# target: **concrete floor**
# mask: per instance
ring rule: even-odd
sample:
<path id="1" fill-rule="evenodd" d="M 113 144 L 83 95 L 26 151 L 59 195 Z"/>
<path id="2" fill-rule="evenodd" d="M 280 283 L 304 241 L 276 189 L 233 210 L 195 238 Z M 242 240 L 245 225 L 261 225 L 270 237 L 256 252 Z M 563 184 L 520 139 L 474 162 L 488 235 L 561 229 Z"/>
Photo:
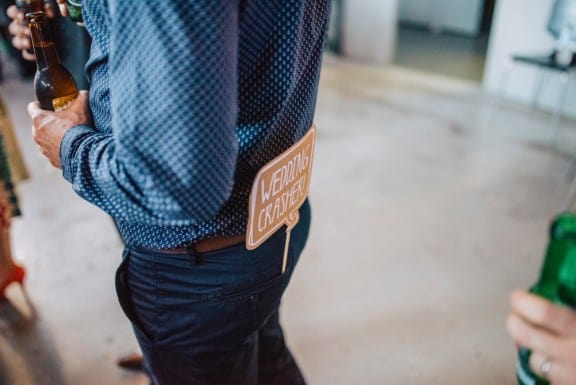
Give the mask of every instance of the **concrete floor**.
<path id="1" fill-rule="evenodd" d="M 384 70 L 327 58 L 322 80 L 317 117 L 319 132 L 311 197 L 314 210 L 312 237 L 284 301 L 283 316 L 289 341 L 311 385 L 388 385 L 514 385 L 515 350 L 504 329 L 508 292 L 515 287 L 526 287 L 535 279 L 546 241 L 548 221 L 563 204 L 568 184 L 566 176 L 571 152 L 576 152 L 576 123 L 564 121 L 558 146 L 549 146 L 549 114 L 502 102 L 495 110 L 476 85 L 396 68 Z M 146 385 L 145 376 L 120 371 L 114 364 L 115 357 L 137 349 L 128 324 L 117 305 L 113 285 L 113 274 L 122 250 L 110 220 L 97 209 L 82 201 L 35 150 L 24 109 L 26 102 L 33 99 L 31 84 L 8 78 L 1 90 L 11 109 L 33 178 L 20 187 L 25 216 L 15 221 L 13 236 L 17 258 L 28 267 L 27 302 L 18 287 L 10 291 L 10 302 L 0 304 L 0 385 Z"/>

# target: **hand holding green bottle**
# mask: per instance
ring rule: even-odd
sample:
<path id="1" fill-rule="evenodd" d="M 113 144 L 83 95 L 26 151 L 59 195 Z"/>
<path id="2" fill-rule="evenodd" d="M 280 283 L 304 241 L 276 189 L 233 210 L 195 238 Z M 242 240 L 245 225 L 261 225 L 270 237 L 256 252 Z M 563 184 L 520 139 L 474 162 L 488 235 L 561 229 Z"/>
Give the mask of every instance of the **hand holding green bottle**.
<path id="1" fill-rule="evenodd" d="M 81 0 L 56 0 L 60 9 L 60 11 L 63 16 L 67 16 L 73 21 L 79 24 L 83 23 L 82 7 Z"/>
<path id="2" fill-rule="evenodd" d="M 531 350 L 529 362 L 531 370 L 541 377 L 547 377 L 550 384 L 555 385 L 576 385 L 576 312 L 566 306 L 554 304 L 541 297 L 521 291 L 512 292 L 510 297 L 511 311 L 508 317 L 507 324 L 509 332 L 518 345 Z M 548 372 L 543 376 L 542 369 Z"/>
<path id="3" fill-rule="evenodd" d="M 566 212 L 557 215 L 550 227 L 549 242 L 538 280 L 530 289 L 531 294 L 524 292 L 514 292 L 511 296 L 512 310 L 508 320 L 508 328 L 519 348 L 519 356 L 517 368 L 518 385 L 576 385 L 576 309 L 576 257 L 576 213 Z"/>

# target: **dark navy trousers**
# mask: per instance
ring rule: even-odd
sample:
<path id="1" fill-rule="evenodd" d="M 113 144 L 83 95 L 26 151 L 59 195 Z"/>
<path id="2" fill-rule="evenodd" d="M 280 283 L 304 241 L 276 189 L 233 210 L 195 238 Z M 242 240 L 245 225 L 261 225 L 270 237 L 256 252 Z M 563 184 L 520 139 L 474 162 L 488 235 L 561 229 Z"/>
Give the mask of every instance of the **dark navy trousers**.
<path id="1" fill-rule="evenodd" d="M 300 210 L 300 221 L 291 233 L 287 270 L 282 274 L 281 269 L 286 237 L 285 227 L 279 230 L 256 250 L 248 251 L 243 244 L 208 253 L 183 253 L 131 247 L 126 247 L 123 260 L 116 273 L 116 285 L 119 301 L 123 310 L 132 323 L 153 384 L 158 385 L 304 385 L 305 381 L 285 342 L 279 319 L 279 308 L 281 299 L 307 240 L 310 223 L 310 208 L 307 201 Z"/>

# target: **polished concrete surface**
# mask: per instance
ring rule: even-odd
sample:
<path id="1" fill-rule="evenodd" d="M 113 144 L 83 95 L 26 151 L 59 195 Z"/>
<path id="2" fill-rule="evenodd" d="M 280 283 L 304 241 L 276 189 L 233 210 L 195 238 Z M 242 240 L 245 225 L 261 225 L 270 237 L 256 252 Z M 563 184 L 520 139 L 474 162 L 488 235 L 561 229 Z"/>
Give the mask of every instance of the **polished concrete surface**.
<path id="1" fill-rule="evenodd" d="M 316 116 L 319 132 L 311 196 L 314 211 L 312 235 L 284 301 L 283 314 L 287 338 L 311 384 L 324 385 L 458 385 L 514 385 L 515 350 L 504 329 L 508 292 L 515 287 L 526 287 L 535 279 L 545 244 L 549 218 L 562 207 L 568 188 L 567 172 L 572 152 L 576 153 L 576 123 L 564 121 L 556 144 L 549 143 L 549 114 L 500 101 L 494 103 L 473 84 L 401 69 L 366 67 L 327 57 Z M 8 302 L 0 304 L 0 385 L 147 385 L 145 376 L 116 369 L 114 362 L 117 356 L 137 349 L 128 324 L 117 305 L 112 279 L 122 248 L 108 217 L 80 199 L 38 153 L 32 141 L 24 104 L 33 98 L 30 83 L 8 78 L 1 90 L 11 109 L 33 178 L 20 187 L 24 216 L 14 222 L 13 238 L 17 257 L 29 271 L 25 295 L 16 287 L 10 290 Z"/>

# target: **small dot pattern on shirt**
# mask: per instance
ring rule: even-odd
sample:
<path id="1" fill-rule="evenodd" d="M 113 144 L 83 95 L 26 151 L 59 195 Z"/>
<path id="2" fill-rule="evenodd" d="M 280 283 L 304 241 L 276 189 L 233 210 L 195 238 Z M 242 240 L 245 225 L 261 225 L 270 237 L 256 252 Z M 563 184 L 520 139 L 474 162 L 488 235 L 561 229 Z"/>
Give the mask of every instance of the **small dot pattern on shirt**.
<path id="1" fill-rule="evenodd" d="M 91 82 L 90 101 L 95 127 L 77 126 L 67 133 L 61 146 L 63 173 L 78 194 L 114 217 L 127 245 L 163 248 L 189 245 L 200 239 L 245 233 L 248 213 L 248 196 L 253 179 L 260 168 L 300 139 L 312 125 L 330 0 L 199 0 L 195 1 L 173 0 L 122 1 L 118 0 L 92 0 L 84 2 L 85 23 L 92 38 L 91 57 L 85 69 Z"/>

